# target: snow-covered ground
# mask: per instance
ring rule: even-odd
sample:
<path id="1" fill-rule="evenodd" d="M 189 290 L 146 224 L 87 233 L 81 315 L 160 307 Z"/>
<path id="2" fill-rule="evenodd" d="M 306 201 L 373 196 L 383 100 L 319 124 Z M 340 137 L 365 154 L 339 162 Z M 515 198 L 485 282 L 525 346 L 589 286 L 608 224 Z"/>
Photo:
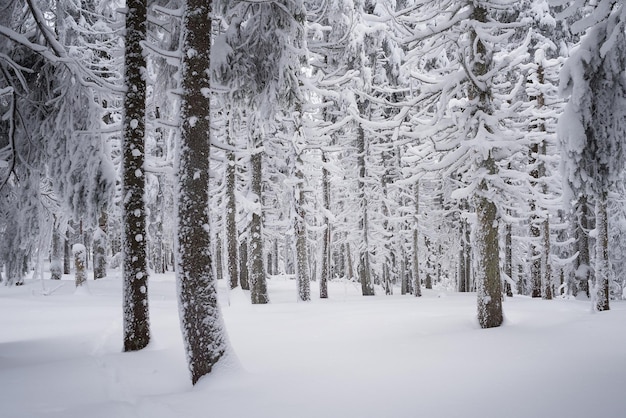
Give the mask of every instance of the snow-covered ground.
<path id="1" fill-rule="evenodd" d="M 235 356 L 192 388 L 187 371 L 178 321 L 173 274 L 150 277 L 152 342 L 146 350 L 122 354 L 122 301 L 120 273 L 113 272 L 108 279 L 88 282 L 88 291 L 75 292 L 71 278 L 58 282 L 28 281 L 23 287 L 0 287 L 0 417 L 8 418 L 30 417 L 85 418 L 229 418 L 307 418 L 487 417 L 564 418 L 585 417 L 626 418 L 626 301 L 613 302 L 611 312 L 591 313 L 589 301 L 565 300 L 546 301 L 520 297 L 509 298 L 504 304 L 506 323 L 498 329 L 480 330 L 475 320 L 475 295 L 426 290 L 423 298 L 402 295 L 362 297 L 354 283 L 334 282 L 329 286 L 330 299 L 296 303 L 295 281 L 276 277 L 269 282 L 271 305 L 252 306 L 242 291 L 228 292 L 220 282 L 222 309 Z"/>

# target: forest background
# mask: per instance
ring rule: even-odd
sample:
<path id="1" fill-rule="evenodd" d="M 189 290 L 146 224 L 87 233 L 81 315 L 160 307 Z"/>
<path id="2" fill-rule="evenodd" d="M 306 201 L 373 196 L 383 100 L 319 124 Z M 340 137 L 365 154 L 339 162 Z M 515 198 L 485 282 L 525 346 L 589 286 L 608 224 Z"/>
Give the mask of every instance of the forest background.
<path id="1" fill-rule="evenodd" d="M 23 284 L 26 276 L 60 278 L 74 267 L 78 287 L 91 269 L 96 279 L 106 277 L 107 268 L 122 267 L 124 284 L 124 350 L 140 350 L 149 343 L 148 277 L 175 270 L 178 277 L 181 321 L 194 383 L 228 350 L 217 306 L 216 279 L 248 291 L 253 305 L 270 302 L 267 280 L 277 275 L 294 277 L 298 301 L 311 300 L 311 280 L 318 281 L 319 297 L 328 298 L 328 282 L 341 279 L 357 282 L 364 297 L 378 292 L 420 295 L 434 286 L 476 293 L 480 327 L 498 327 L 503 321 L 502 300 L 515 294 L 544 298 L 589 297 L 594 310 L 604 311 L 624 295 L 624 194 L 625 34 L 626 12 L 620 1 L 453 1 L 214 1 L 128 1 L 125 7 L 112 1 L 3 1 L 0 22 L 0 262 L 4 267 L 1 278 L 8 286 Z"/>

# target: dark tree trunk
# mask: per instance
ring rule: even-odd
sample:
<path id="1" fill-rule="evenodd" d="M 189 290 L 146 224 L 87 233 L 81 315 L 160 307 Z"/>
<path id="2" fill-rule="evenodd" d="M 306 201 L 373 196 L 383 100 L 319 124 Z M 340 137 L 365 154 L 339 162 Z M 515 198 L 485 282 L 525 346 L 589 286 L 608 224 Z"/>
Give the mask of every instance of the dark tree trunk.
<path id="1" fill-rule="evenodd" d="M 187 0 L 183 22 L 183 46 L 181 119 L 182 125 L 178 155 L 177 238 L 178 244 L 178 256 L 176 269 L 181 327 L 192 383 L 196 383 L 201 377 L 211 372 L 214 365 L 225 353 L 227 342 L 217 298 L 217 286 L 212 269 L 208 208 L 209 204 L 210 98 L 206 93 L 211 87 L 209 72 L 211 43 L 210 43 L 212 3 L 204 0 Z"/>
<path id="2" fill-rule="evenodd" d="M 123 207 L 124 237 L 123 242 L 124 260 L 123 264 L 124 288 L 124 351 L 132 351 L 144 348 L 150 342 L 148 299 L 147 287 L 148 281 L 148 274 L 146 262 L 146 216 L 144 200 L 145 179 L 144 164 L 145 157 L 144 150 L 146 82 L 144 76 L 146 65 L 141 43 L 146 40 L 146 0 L 128 0 L 126 12 L 125 57 L 124 83 L 126 90 L 124 101 L 124 132 L 122 144 L 123 164 L 123 188 L 124 192 Z"/>
<path id="3" fill-rule="evenodd" d="M 322 255 L 322 268 L 320 282 L 320 298 L 328 298 L 328 282 L 330 279 L 331 257 L 331 226 L 328 214 L 330 210 L 330 188 L 329 173 L 326 166 L 327 166 L 328 162 L 325 152 L 322 152 L 322 177 L 323 199 L 323 203 L 326 214 L 324 217 L 324 223 L 325 227 L 323 240 Z"/>
<path id="4" fill-rule="evenodd" d="M 60 280 L 62 276 L 63 272 L 63 267 L 62 252 L 63 248 L 62 243 L 62 237 L 59 231 L 57 226 L 55 225 L 52 233 L 51 258 L 50 271 L 52 280 Z M 0 267 L 1 270 L 1 264 Z"/>
<path id="5" fill-rule="evenodd" d="M 412 261 L 413 269 L 413 279 L 414 295 L 417 297 L 421 297 L 422 295 L 419 271 L 419 256 L 418 252 L 419 248 L 419 225 L 418 221 L 419 209 L 419 184 L 417 181 L 414 186 L 414 210 L 413 241 L 413 257 Z"/>
<path id="6" fill-rule="evenodd" d="M 248 257 L 248 240 L 245 236 L 241 241 L 239 248 L 239 280 L 242 290 L 250 290 L 249 280 Z"/>
<path id="7" fill-rule="evenodd" d="M 597 296 L 596 306 L 598 311 L 610 310 L 609 299 L 610 301 L 610 285 L 609 245 L 608 232 L 607 192 L 603 192 L 597 197 L 596 210 L 596 228 L 598 232 L 596 244 L 596 298 Z"/>
<path id="8" fill-rule="evenodd" d="M 71 266 L 72 258 L 71 251 L 70 236 L 69 227 L 65 235 L 63 243 L 63 274 L 69 275 L 71 272 Z"/>
<path id="9" fill-rule="evenodd" d="M 513 295 L 512 288 L 511 284 L 513 267 L 512 258 L 512 228 L 511 224 L 507 222 L 505 225 L 505 253 L 504 272 L 508 279 L 505 282 L 505 292 L 508 297 L 512 297 Z"/>
<path id="10" fill-rule="evenodd" d="M 238 256 L 237 252 L 238 246 L 238 235 L 236 219 L 237 214 L 236 195 L 236 164 L 234 152 L 227 152 L 227 156 L 228 162 L 226 168 L 226 214 L 225 218 L 226 224 L 226 242 L 229 283 L 231 289 L 238 287 L 239 275 Z M 232 146 L 232 141 L 229 134 L 229 142 Z"/>
<path id="11" fill-rule="evenodd" d="M 250 255 L 249 253 L 251 299 L 253 304 L 264 304 L 269 302 L 263 254 L 263 238 L 261 205 L 262 197 L 262 153 L 256 149 L 251 157 L 252 179 L 251 188 L 256 197 L 258 204 L 258 208 L 253 212 L 250 224 Z"/>
<path id="12" fill-rule="evenodd" d="M 106 269 L 107 265 L 106 251 L 107 249 L 107 214 L 103 211 L 101 214 L 99 221 L 99 227 L 95 230 L 93 238 L 93 263 L 94 279 L 100 279 L 106 277 L 107 273 Z"/>

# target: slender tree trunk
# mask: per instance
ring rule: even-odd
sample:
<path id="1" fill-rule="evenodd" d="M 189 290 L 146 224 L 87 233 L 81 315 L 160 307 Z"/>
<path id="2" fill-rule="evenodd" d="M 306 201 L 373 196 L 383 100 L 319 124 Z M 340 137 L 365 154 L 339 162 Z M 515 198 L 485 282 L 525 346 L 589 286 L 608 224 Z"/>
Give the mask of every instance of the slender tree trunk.
<path id="1" fill-rule="evenodd" d="M 71 253 L 70 236 L 69 227 L 65 234 L 63 242 L 63 274 L 69 275 L 71 272 L 71 260 L 72 256 Z"/>
<path id="2" fill-rule="evenodd" d="M 229 283 L 231 289 L 238 287 L 239 274 L 238 257 L 237 253 L 238 245 L 238 235 L 236 219 L 237 214 L 236 193 L 236 164 L 234 152 L 227 152 L 226 181 L 226 214 L 225 218 L 226 226 L 226 241 Z M 232 146 L 233 141 L 229 139 L 229 144 Z M 229 132 L 229 138 L 231 137 Z"/>
<path id="3" fill-rule="evenodd" d="M 587 195 L 583 195 L 579 198 L 575 216 L 579 220 L 576 224 L 576 233 L 578 252 L 577 267 L 576 276 L 578 285 L 577 293 L 582 290 L 589 298 L 590 294 L 589 283 L 593 281 L 594 279 L 591 269 L 590 251 L 590 247 L 588 231 L 591 229 Z"/>
<path id="4" fill-rule="evenodd" d="M 308 257 L 306 231 L 306 227 L 304 217 L 303 202 L 299 201 L 296 205 L 300 209 L 296 211 L 294 219 L 294 229 L 296 236 L 296 247 L 297 267 L 296 272 L 298 292 L 298 299 L 301 301 L 310 301 L 310 280 L 308 266 Z M 297 199 L 302 199 L 302 196 Z"/>
<path id="5" fill-rule="evenodd" d="M 530 266 L 532 290 L 531 297 L 536 298 L 542 296 L 542 271 L 541 267 L 542 261 L 542 252 L 540 251 L 541 241 L 541 230 L 540 225 L 541 221 L 537 215 L 537 205 L 534 197 L 530 204 L 530 235 L 531 241 L 530 245 L 531 249 L 531 266 Z M 532 165 L 537 165 L 538 144 L 532 144 L 530 151 L 529 163 Z M 531 171 L 531 175 L 533 187 L 536 187 L 540 171 L 536 168 Z"/>
<path id="6" fill-rule="evenodd" d="M 148 275 L 146 260 L 146 216 L 144 198 L 145 181 L 144 164 L 145 157 L 144 150 L 146 84 L 144 76 L 146 65 L 141 43 L 146 40 L 146 0 L 128 0 L 126 14 L 125 55 L 125 82 L 126 92 L 124 100 L 124 132 L 122 149 L 123 159 L 123 187 L 124 191 L 123 208 L 124 236 L 123 242 L 124 260 L 123 264 L 124 286 L 124 351 L 132 351 L 144 348 L 150 341 L 147 283 Z"/>
<path id="7" fill-rule="evenodd" d="M 51 254 L 51 258 L 50 271 L 52 280 L 60 280 L 62 276 L 63 271 L 62 248 L 62 237 L 56 224 L 56 219 L 53 228 L 52 237 Z"/>
<path id="8" fill-rule="evenodd" d="M 512 297 L 513 295 L 511 283 L 512 279 L 513 264 L 512 261 L 512 226 L 508 221 L 505 225 L 505 253 L 504 272 L 507 278 L 505 282 L 505 292 L 508 297 Z"/>
<path id="9" fill-rule="evenodd" d="M 210 99 L 206 93 L 211 87 L 209 72 L 211 44 L 210 39 L 211 27 L 212 3 L 204 0 L 187 0 L 184 17 L 183 47 L 181 119 L 182 125 L 178 155 L 177 237 L 178 245 L 178 257 L 176 270 L 181 327 L 192 383 L 196 383 L 201 377 L 211 372 L 214 365 L 225 354 L 227 342 L 217 298 L 217 286 L 212 267 L 208 209 L 209 205 Z"/>
<path id="10" fill-rule="evenodd" d="M 347 276 L 348 280 L 353 280 L 355 276 L 354 273 L 354 266 L 350 246 L 347 242 L 345 245 L 345 252 L 347 268 Z"/>
<path id="11" fill-rule="evenodd" d="M 359 247 L 359 277 L 361 284 L 363 296 L 367 296 L 374 295 L 374 287 L 372 283 L 370 260 L 369 239 L 368 199 L 366 193 L 366 178 L 367 174 L 366 163 L 366 140 L 364 130 L 362 126 L 357 126 L 357 133 L 358 162 L 359 170 L 359 197 L 361 208 L 361 223 L 360 227 L 363 240 Z"/>
<path id="12" fill-rule="evenodd" d="M 239 248 L 239 280 L 242 290 L 250 290 L 249 278 L 248 259 L 248 238 L 244 236 L 241 241 Z"/>
<path id="13" fill-rule="evenodd" d="M 251 299 L 253 304 L 264 304 L 269 302 L 266 279 L 263 250 L 262 211 L 261 203 L 262 199 L 262 153 L 256 149 L 251 157 L 252 179 L 251 190 L 256 197 L 257 207 L 253 212 L 250 224 L 250 252 L 249 257 L 250 267 L 250 277 Z"/>
<path id="14" fill-rule="evenodd" d="M 322 252 L 322 268 L 320 282 L 320 298 L 328 298 L 328 281 L 330 280 L 331 256 L 331 223 L 329 218 L 330 208 L 330 188 L 329 173 L 327 168 L 328 160 L 325 152 L 322 150 L 322 177 L 323 203 L 325 211 L 324 220 L 324 224 L 325 228 L 324 232 Z"/>
<path id="15" fill-rule="evenodd" d="M 432 270 L 433 272 L 432 257 L 431 244 L 429 239 L 426 236 L 424 239 L 425 248 L 427 256 L 426 257 L 426 272 L 424 286 L 427 289 L 432 289 Z"/>
<path id="16" fill-rule="evenodd" d="M 402 257 L 400 261 L 401 286 L 401 295 L 405 295 L 409 293 L 409 279 L 407 270 L 406 265 L 407 265 L 406 254 L 404 250 L 404 248 L 402 252 Z"/>
<path id="17" fill-rule="evenodd" d="M 215 250 L 215 256 L 216 276 L 216 280 L 223 280 L 223 258 L 222 254 L 223 252 L 222 239 L 219 233 L 216 237 Z"/>
<path id="18" fill-rule="evenodd" d="M 464 267 L 465 265 L 465 253 L 463 248 L 462 247 L 459 251 L 459 259 L 458 263 L 459 265 L 458 270 L 459 268 L 458 279 L 458 291 L 462 293 L 467 292 L 466 283 L 466 278 L 465 276 L 466 272 Z"/>
<path id="19" fill-rule="evenodd" d="M 609 302 L 610 298 L 610 278 L 609 253 L 608 224 L 607 197 L 608 193 L 604 191 L 597 197 L 596 206 L 596 228 L 598 232 L 596 243 L 596 272 L 595 276 L 596 284 L 596 307 L 598 311 L 610 310 Z"/>
<path id="20" fill-rule="evenodd" d="M 298 291 L 298 299 L 301 301 L 308 301 L 311 299 L 310 292 L 310 275 L 308 262 L 307 233 L 305 205 L 305 178 L 302 169 L 304 164 L 302 160 L 303 135 L 301 121 L 301 106 L 297 105 L 296 130 L 293 145 L 293 164 L 294 176 L 297 183 L 293 187 L 293 224 L 296 241 L 296 275 Z"/>
<path id="21" fill-rule="evenodd" d="M 100 216 L 98 228 L 95 231 L 93 237 L 93 263 L 94 279 L 100 279 L 107 276 L 107 260 L 106 256 L 107 244 L 107 219 L 108 217 L 106 212 L 102 211 Z"/>
<path id="22" fill-rule="evenodd" d="M 417 182 L 413 185 L 414 199 L 414 212 L 413 239 L 413 272 L 414 294 L 417 298 L 418 297 L 422 296 L 421 285 L 420 281 L 419 268 L 419 257 L 418 253 L 419 247 L 419 225 L 418 221 L 419 209 L 419 183 Z"/>

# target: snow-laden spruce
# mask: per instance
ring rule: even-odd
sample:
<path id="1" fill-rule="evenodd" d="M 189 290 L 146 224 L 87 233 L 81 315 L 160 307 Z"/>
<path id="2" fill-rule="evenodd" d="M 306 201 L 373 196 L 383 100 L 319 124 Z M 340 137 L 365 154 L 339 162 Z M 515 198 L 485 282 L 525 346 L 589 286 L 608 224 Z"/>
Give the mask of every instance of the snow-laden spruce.
<path id="1" fill-rule="evenodd" d="M 567 201 L 579 200 L 594 201 L 596 216 L 596 236 L 595 273 L 592 294 L 594 309 L 609 310 L 610 289 L 612 281 L 609 261 L 608 202 L 610 190 L 621 180 L 624 166 L 624 139 L 626 132 L 626 81 L 623 74 L 626 63 L 626 9 L 622 2 L 604 0 L 599 2 L 590 14 L 578 22 L 578 30 L 588 28 L 579 45 L 567 60 L 561 76 L 561 92 L 570 99 L 559 121 L 558 133 L 563 153 L 562 164 L 563 176 L 568 190 Z"/>

